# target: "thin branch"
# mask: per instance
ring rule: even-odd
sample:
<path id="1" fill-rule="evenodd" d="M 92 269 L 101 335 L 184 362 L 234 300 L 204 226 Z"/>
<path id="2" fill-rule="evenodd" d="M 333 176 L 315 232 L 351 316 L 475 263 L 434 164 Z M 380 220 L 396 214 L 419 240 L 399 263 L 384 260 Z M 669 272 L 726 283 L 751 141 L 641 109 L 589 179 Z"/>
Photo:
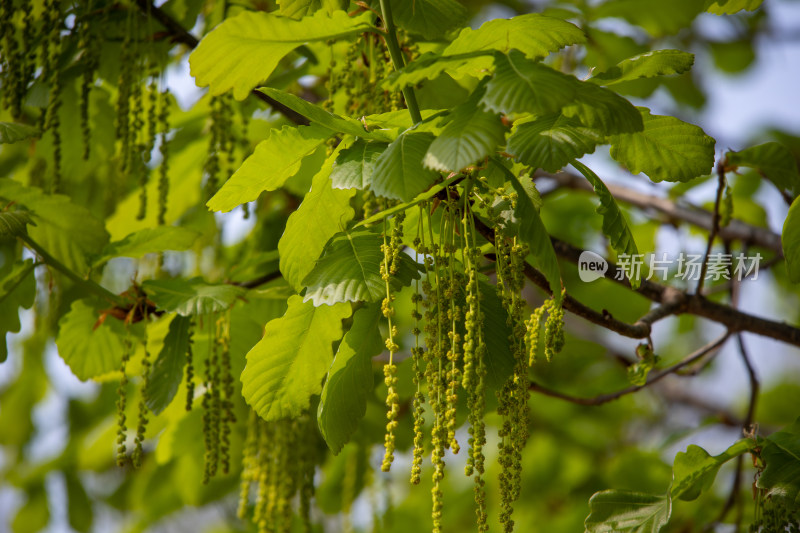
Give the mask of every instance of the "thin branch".
<path id="1" fill-rule="evenodd" d="M 116 306 L 123 307 L 129 303 L 126 299 L 109 291 L 100 285 L 90 280 L 82 278 L 50 254 L 37 243 L 27 235 L 21 236 L 20 237 L 27 247 L 39 255 L 43 262 L 60 272 L 77 285 L 83 288 L 89 292 L 93 293 L 105 299 Z"/>
<path id="2" fill-rule="evenodd" d="M 282 277 L 282 273 L 278 270 L 261 276 L 257 278 L 250 280 L 239 282 L 229 282 L 229 284 L 244 288 L 249 289 L 255 288 L 262 285 L 274 280 Z"/>
<path id="3" fill-rule="evenodd" d="M 606 184 L 615 199 L 645 210 L 655 211 L 663 214 L 670 223 L 684 222 L 709 231 L 713 228 L 713 214 L 707 210 L 692 206 L 683 206 L 667 198 L 647 194 L 614 184 Z M 765 228 L 753 226 L 733 218 L 728 225 L 719 229 L 718 235 L 723 240 L 728 241 L 737 240 L 746 244 L 755 245 L 776 252 L 781 258 L 783 254 L 780 235 Z M 568 172 L 560 172 L 555 174 L 537 171 L 534 177 L 544 177 L 555 181 L 559 187 L 563 187 L 590 192 L 594 189 L 582 176 Z"/>
<path id="4" fill-rule="evenodd" d="M 134 0 L 139 9 L 147 16 L 151 16 L 163 26 L 170 34 L 174 42 L 182 43 L 191 49 L 196 48 L 200 41 L 167 13 L 146 0 Z M 308 125 L 309 121 L 303 116 L 279 102 L 264 94 L 254 89 L 251 92 L 252 95 L 264 102 L 296 125 Z"/>
<path id="5" fill-rule="evenodd" d="M 560 399 L 581 405 L 596 406 L 607 403 L 629 394 L 637 392 L 656 383 L 668 375 L 675 373 L 682 368 L 693 363 L 711 352 L 719 350 L 730 336 L 731 332 L 726 332 L 724 335 L 687 356 L 677 363 L 657 373 L 651 375 L 647 382 L 642 385 L 636 385 L 611 393 L 603 394 L 592 397 L 578 397 L 565 394 L 531 382 L 529 386 L 529 390 L 548 396 Z"/>
<path id="6" fill-rule="evenodd" d="M 697 294 L 702 294 L 703 287 L 707 271 L 709 258 L 713 245 L 715 239 L 719 231 L 720 225 L 720 209 L 722 196 L 725 188 L 725 161 L 723 160 L 717 164 L 718 183 L 713 212 L 712 227 L 709 233 L 706 250 L 701 267 L 700 276 L 695 292 Z"/>
<path id="7" fill-rule="evenodd" d="M 405 65 L 402 53 L 397 38 L 392 15 L 390 3 L 386 0 L 380 0 L 380 6 L 383 20 L 386 27 L 385 39 L 395 71 L 401 70 Z M 414 125 L 422 121 L 421 113 L 418 105 L 413 87 L 407 86 L 401 89 Z"/>

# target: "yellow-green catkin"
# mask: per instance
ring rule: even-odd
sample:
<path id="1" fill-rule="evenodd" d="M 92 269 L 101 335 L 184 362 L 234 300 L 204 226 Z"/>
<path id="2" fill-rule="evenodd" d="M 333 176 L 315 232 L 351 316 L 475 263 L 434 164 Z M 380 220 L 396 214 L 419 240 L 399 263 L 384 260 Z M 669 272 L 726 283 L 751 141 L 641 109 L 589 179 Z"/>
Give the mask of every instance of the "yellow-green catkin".
<path id="1" fill-rule="evenodd" d="M 461 373 L 459 369 L 461 342 L 459 327 L 462 321 L 462 311 L 459 299 L 461 288 L 461 273 L 457 271 L 455 253 L 458 248 L 456 241 L 458 220 L 456 202 L 450 200 L 446 209 L 445 225 L 442 229 L 444 236 L 442 246 L 446 259 L 447 274 L 444 295 L 448 305 L 447 314 L 449 329 L 448 334 L 447 369 L 445 379 L 447 380 L 446 405 L 445 417 L 446 421 L 446 445 L 455 454 L 459 453 L 460 447 L 455 435 L 458 394 L 458 389 L 461 379 Z"/>
<path id="2" fill-rule="evenodd" d="M 559 353 L 562 350 L 565 343 L 564 320 L 564 311 L 561 305 L 554 302 L 550 307 L 548 317 L 545 324 L 545 347 L 544 349 L 546 361 L 551 361 L 555 353 Z"/>
<path id="3" fill-rule="evenodd" d="M 206 160 L 204 169 L 206 176 L 206 197 L 209 198 L 216 194 L 219 184 L 221 170 L 219 145 L 223 135 L 222 130 L 222 101 L 220 96 L 211 97 L 210 104 L 211 112 L 209 134 L 209 154 Z"/>
<path id="4" fill-rule="evenodd" d="M 304 533 L 311 533 L 312 529 L 311 514 L 311 500 L 314 495 L 314 479 L 316 468 L 316 455 L 315 440 L 308 437 L 316 431 L 314 418 L 306 416 L 300 427 L 297 437 L 298 441 L 298 450 L 299 456 L 298 460 L 299 484 L 299 513 L 302 523 Z"/>
<path id="5" fill-rule="evenodd" d="M 149 352 L 147 348 L 147 337 L 145 334 L 144 345 L 144 354 L 142 360 L 142 380 L 141 395 L 138 407 L 138 421 L 136 434 L 134 442 L 135 446 L 131 457 L 132 461 L 133 467 L 137 469 L 141 467 L 143 455 L 143 444 L 146 434 L 146 430 L 148 422 L 148 408 L 145 401 L 145 392 L 149 388 L 151 364 Z"/>
<path id="6" fill-rule="evenodd" d="M 126 368 L 132 354 L 133 348 L 133 343 L 129 334 L 125 337 L 120 369 L 121 377 L 117 392 L 117 446 L 116 461 L 118 466 L 123 467 L 127 460 L 127 451 L 126 447 L 127 431 L 126 423 L 127 391 L 128 380 Z"/>
<path id="7" fill-rule="evenodd" d="M 397 329 L 392 320 L 395 312 L 392 302 L 395 297 L 391 288 L 391 278 L 397 272 L 402 251 L 403 223 L 405 215 L 402 211 L 395 218 L 390 240 L 387 242 L 386 221 L 384 227 L 384 241 L 382 248 L 384 258 L 380 268 L 381 276 L 385 284 L 386 296 L 382 303 L 382 312 L 388 323 L 388 337 L 386 341 L 386 346 L 389 352 L 389 363 L 384 366 L 384 380 L 388 390 L 386 402 L 387 410 L 387 419 L 385 439 L 385 453 L 381 468 L 384 472 L 389 471 L 394 458 L 395 440 L 395 434 L 399 409 L 399 396 L 397 392 L 397 367 L 392 358 L 399 348 L 395 340 L 398 334 Z"/>
<path id="8" fill-rule="evenodd" d="M 45 16 L 44 29 L 46 33 L 43 40 L 44 51 L 47 55 L 43 68 L 43 74 L 50 86 L 50 95 L 48 105 L 45 112 L 44 129 L 51 131 L 53 139 L 53 169 L 51 185 L 51 192 L 59 192 L 61 188 L 61 178 L 62 142 L 60 128 L 60 109 L 62 102 L 61 88 L 62 79 L 59 63 L 61 51 L 61 0 L 46 0 L 45 5 Z"/>
<path id="9" fill-rule="evenodd" d="M 83 145 L 83 151 L 82 156 L 84 160 L 88 160 L 91 153 L 90 101 L 91 91 L 94 84 L 94 77 L 99 64 L 98 38 L 93 31 L 91 20 L 94 1 L 88 1 L 79 28 L 79 40 L 80 60 L 83 65 L 83 71 L 81 79 L 80 108 L 80 121 Z"/>
<path id="10" fill-rule="evenodd" d="M 131 108 L 131 89 L 134 84 L 136 67 L 135 65 L 136 59 L 133 48 L 134 35 L 133 24 L 133 12 L 129 9 L 125 27 L 125 32 L 120 53 L 120 71 L 117 89 L 116 115 L 115 132 L 116 138 L 119 143 L 119 155 L 120 169 L 123 175 L 127 176 L 129 171 L 131 136 L 131 124 L 130 120 Z"/>
<path id="11" fill-rule="evenodd" d="M 415 282 L 415 291 L 412 295 L 413 310 L 412 315 L 414 325 L 412 333 L 415 339 L 415 344 L 411 351 L 412 355 L 412 366 L 413 380 L 416 387 L 413 400 L 414 435 L 413 456 L 410 480 L 412 484 L 419 484 L 421 479 L 422 466 L 424 451 L 424 395 L 422 391 L 422 385 L 425 378 L 423 369 L 424 357 L 424 349 L 420 343 L 420 321 L 423 317 L 420 311 L 420 304 L 423 300 L 420 281 L 418 278 Z M 412 243 L 415 250 L 415 262 L 419 263 L 420 253 L 424 257 L 429 252 L 424 242 L 423 211 L 424 207 L 419 206 L 419 219 L 417 227 L 417 235 Z"/>
<path id="12" fill-rule="evenodd" d="M 463 254 L 468 277 L 466 292 L 467 310 L 465 314 L 464 367 L 462 385 L 467 394 L 467 405 L 469 412 L 469 450 L 465 472 L 467 476 L 474 476 L 477 526 L 480 532 L 488 531 L 488 518 L 486 500 L 484 475 L 485 469 L 485 459 L 483 448 L 486 443 L 486 437 L 484 417 L 485 413 L 485 383 L 486 369 L 484 359 L 486 355 L 486 345 L 483 332 L 483 314 L 481 308 L 481 296 L 478 278 L 478 266 L 480 251 L 477 245 L 473 218 L 470 209 L 469 198 L 470 190 L 465 191 L 462 225 L 465 244 Z"/>
<path id="13" fill-rule="evenodd" d="M 529 365 L 532 366 L 535 362 L 539 347 L 540 341 L 540 335 L 541 323 L 544 315 L 552 305 L 553 300 L 546 300 L 543 304 L 532 312 L 529 318 L 525 323 L 526 327 L 526 337 L 525 337 L 528 354 Z"/>
<path id="14" fill-rule="evenodd" d="M 15 27 L 12 20 L 15 12 L 14 2 L 10 0 L 0 0 L 0 64 L 2 80 L 2 99 L 3 107 L 11 110 L 12 116 L 17 117 L 21 112 L 22 93 L 24 92 L 23 80 L 22 57 Z"/>
<path id="15" fill-rule="evenodd" d="M 250 488 L 253 483 L 258 483 L 259 479 L 258 457 L 260 426 L 258 416 L 254 410 L 250 409 L 248 417 L 246 436 L 243 448 L 242 467 L 240 478 L 240 487 L 239 500 L 237 510 L 237 515 L 240 520 L 245 520 L 247 516 L 247 511 L 250 498 Z"/>
<path id="16" fill-rule="evenodd" d="M 205 447 L 203 483 L 207 484 L 217 472 L 220 454 L 220 422 L 221 418 L 220 391 L 219 346 L 217 342 L 213 322 L 209 328 L 209 352 L 205 362 L 205 375 L 204 386 L 205 390 L 202 401 L 203 409 L 203 430 Z"/>
<path id="17" fill-rule="evenodd" d="M 219 347 L 220 396 L 220 459 L 223 474 L 228 474 L 230 470 L 230 439 L 231 429 L 236 420 L 234 409 L 234 382 L 231 369 L 230 346 L 230 316 L 224 316 L 217 321 L 217 330 L 216 341 Z"/>
<path id="18" fill-rule="evenodd" d="M 159 149 L 161 156 L 161 162 L 159 168 L 159 172 L 158 191 L 159 195 L 157 220 L 159 225 L 164 225 L 166 221 L 166 216 L 168 204 L 169 188 L 169 145 L 168 141 L 169 125 L 169 88 L 164 88 L 161 93 L 159 100 L 158 123 L 160 135 Z"/>
<path id="19" fill-rule="evenodd" d="M 501 466 L 500 483 L 501 508 L 499 518 L 505 532 L 513 531 L 514 523 L 512 516 L 514 503 L 520 497 L 522 451 L 528 437 L 528 354 L 525 348 L 525 340 L 526 329 L 523 316 L 524 304 L 521 294 L 524 283 L 524 258 L 527 254 L 526 247 L 516 242 L 516 237 L 509 244 L 500 233 L 496 231 L 495 242 L 497 262 L 498 289 L 509 316 L 508 321 L 512 331 L 509 340 L 515 360 L 513 372 L 498 395 L 498 413 L 502 418 L 502 423 L 499 433 L 500 440 L 498 461 Z"/>
<path id="20" fill-rule="evenodd" d="M 194 323 L 191 323 L 189 330 L 189 335 L 186 356 L 186 390 L 187 388 L 185 407 L 185 411 L 191 411 L 194 400 L 194 368 L 193 345 Z"/>

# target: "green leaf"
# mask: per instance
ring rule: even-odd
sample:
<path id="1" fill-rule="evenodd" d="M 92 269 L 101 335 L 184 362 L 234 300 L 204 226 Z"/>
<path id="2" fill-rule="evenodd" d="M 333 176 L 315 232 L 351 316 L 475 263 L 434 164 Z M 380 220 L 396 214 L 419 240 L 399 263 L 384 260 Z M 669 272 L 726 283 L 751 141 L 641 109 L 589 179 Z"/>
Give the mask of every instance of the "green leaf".
<path id="1" fill-rule="evenodd" d="M 244 11 L 238 15 L 225 20 L 205 36 L 189 58 L 191 73 L 200 87 L 209 86 L 212 97 L 233 89 L 234 98 L 242 101 L 254 87 L 267 80 L 282 58 L 299 46 L 309 42 L 343 38 L 369 31 L 372 27 L 369 21 L 373 15 L 368 12 L 352 19 L 343 11 L 335 11 L 330 15 L 321 9 L 311 17 L 295 20 L 260 11 Z"/>
<path id="2" fill-rule="evenodd" d="M 345 148 L 343 141 L 327 160 L 320 171 L 313 179 L 311 190 L 306 195 L 299 208 L 289 216 L 284 232 L 278 244 L 280 259 L 280 270 L 286 280 L 297 293 L 303 289 L 303 280 L 313 268 L 315 262 L 320 256 L 328 240 L 336 233 L 345 229 L 346 225 L 356 213 L 350 205 L 350 200 L 355 193 L 355 189 L 343 190 L 333 189 L 330 178 L 331 168 L 338 155 L 339 151 Z"/>
<path id="3" fill-rule="evenodd" d="M 779 190 L 787 190 L 795 195 L 800 193 L 800 176 L 795 158 L 789 149 L 781 143 L 775 142 L 767 142 L 741 151 L 725 153 L 729 164 L 737 167 L 741 166 L 752 168 L 775 184 Z"/>
<path id="4" fill-rule="evenodd" d="M 227 212 L 242 204 L 255 200 L 265 191 L 273 191 L 283 186 L 288 179 L 298 172 L 304 159 L 312 154 L 332 136 L 332 132 L 327 128 L 314 125 L 297 127 L 285 126 L 280 129 L 271 129 L 268 137 L 257 145 L 255 151 L 246 159 L 242 165 L 207 203 L 209 210 Z"/>
<path id="5" fill-rule="evenodd" d="M 28 259 L 13 263 L 0 281 L 0 364 L 7 359 L 6 333 L 11 332 L 15 333 L 20 331 L 19 308 L 29 309 L 33 305 L 36 292 L 36 282 L 35 277 L 31 275 L 34 269 L 34 263 L 32 259 Z"/>
<path id="6" fill-rule="evenodd" d="M 23 124 L 4 122 L 0 122 L 0 144 L 8 144 L 31 138 L 39 137 L 40 133 L 37 128 Z"/>
<path id="7" fill-rule="evenodd" d="M 550 53 L 569 45 L 586 42 L 586 37 L 582 30 L 576 26 L 563 20 L 532 13 L 516 16 L 510 19 L 496 19 L 485 22 L 476 30 L 464 28 L 453 42 L 446 47 L 442 54 L 446 56 L 480 51 L 493 50 L 508 54 L 514 48 L 532 60 L 544 58 Z"/>
<path id="8" fill-rule="evenodd" d="M 390 0 L 392 15 L 397 25 L 411 33 L 421 34 L 426 40 L 433 40 L 443 36 L 449 31 L 462 25 L 467 19 L 467 9 L 458 0 Z"/>
<path id="9" fill-rule="evenodd" d="M 617 254 L 626 254 L 630 256 L 638 255 L 638 250 L 628 223 L 607 187 L 593 171 L 578 161 L 572 161 L 572 166 L 584 175 L 591 184 L 600 201 L 597 211 L 603 218 L 602 231 Z M 631 277 L 631 286 L 635 289 L 639 287 L 641 281 L 639 276 Z"/>
<path id="10" fill-rule="evenodd" d="M 794 283 L 800 283 L 800 195 L 793 202 L 789 210 L 783 226 L 781 241 L 784 254 L 787 266 L 787 272 L 790 280 Z"/>
<path id="11" fill-rule="evenodd" d="M 246 401 L 263 419 L 272 420 L 297 416 L 309 407 L 311 397 L 322 392 L 322 380 L 329 368 L 333 358 L 332 343 L 340 339 L 342 335 L 341 321 L 350 316 L 350 304 L 316 307 L 310 302 L 303 303 L 301 296 L 293 295 L 288 302 L 288 308 L 283 317 L 271 321 L 265 326 L 264 337 L 247 353 L 247 363 L 241 377 L 243 388 L 242 393 Z"/>
<path id="12" fill-rule="evenodd" d="M 483 110 L 478 104 L 484 93 L 482 87 L 473 92 L 468 101 L 454 108 L 444 129 L 429 146 L 423 161 L 426 167 L 441 171 L 457 172 L 465 167 L 494 153 L 498 145 L 503 143 L 506 129 L 498 114 Z"/>
<path id="13" fill-rule="evenodd" d="M 323 9 L 329 14 L 338 9 L 346 9 L 348 2 L 345 0 L 278 0 L 281 15 L 292 18 L 299 19 L 312 14 L 318 10 Z"/>
<path id="14" fill-rule="evenodd" d="M 410 131 L 401 135 L 389 145 L 385 151 L 378 157 L 373 174 L 372 189 L 375 194 L 389 198 L 409 201 L 432 185 L 440 174 L 423 166 L 423 159 L 434 138 L 431 133 Z"/>
<path id="15" fill-rule="evenodd" d="M 322 391 L 317 413 L 317 418 L 320 431 L 327 444 L 334 454 L 338 454 L 348 441 L 366 412 L 367 400 L 374 387 L 371 359 L 383 351 L 384 343 L 378 328 L 382 315 L 379 305 L 372 305 L 359 309 L 353 316 L 353 324 L 341 342 L 335 356 Z"/>
<path id="16" fill-rule="evenodd" d="M 123 338 L 125 334 L 121 324 L 117 319 L 109 317 L 99 324 L 100 312 L 85 300 L 77 300 L 59 322 L 59 330 L 55 341 L 60 355 L 75 376 L 82 380 L 95 378 L 120 369 L 123 346 Z"/>
<path id="17" fill-rule="evenodd" d="M 312 122 L 336 132 L 349 134 L 355 137 L 385 141 L 390 141 L 394 139 L 386 133 L 379 130 L 371 132 L 366 130 L 364 126 L 360 121 L 346 117 L 341 117 L 290 93 L 269 87 L 264 87 L 257 90 L 261 92 L 309 119 Z"/>
<path id="18" fill-rule="evenodd" d="M 776 493 L 787 499 L 796 509 L 800 504 L 800 418 L 792 424 L 766 438 L 761 453 L 761 457 L 766 465 L 761 475 L 756 482 L 756 486 L 763 489 L 767 489 L 770 493 Z"/>
<path id="19" fill-rule="evenodd" d="M 162 348 L 151 369 L 147 388 L 144 389 L 143 394 L 147 407 L 155 414 L 161 413 L 170 403 L 174 397 L 183 378 L 183 368 L 186 363 L 186 355 L 189 349 L 192 318 L 184 316 L 176 315 L 169 324 L 169 329 Z"/>
<path id="20" fill-rule="evenodd" d="M 456 79 L 468 76 L 480 78 L 490 74 L 494 65 L 493 53 L 489 51 L 476 51 L 462 54 L 456 54 L 448 56 L 444 56 L 431 52 L 427 52 L 409 63 L 403 69 L 391 73 L 382 84 L 385 89 L 391 91 L 398 91 L 407 86 L 414 86 L 425 80 L 432 80 L 445 73 Z"/>
<path id="21" fill-rule="evenodd" d="M 380 267 L 385 257 L 381 249 L 383 237 L 364 228 L 350 232 L 342 232 L 335 235 L 328 241 L 321 256 L 303 281 L 303 285 L 308 287 L 303 301 L 312 300 L 315 306 L 330 305 L 340 302 L 357 301 L 377 302 L 386 297 L 385 283 L 381 276 Z M 391 279 L 391 285 L 397 290 L 402 286 L 408 286 L 413 279 L 419 279 L 419 267 L 407 254 L 401 254 L 397 273 Z"/>
<path id="22" fill-rule="evenodd" d="M 551 68 L 527 59 L 518 50 L 511 50 L 508 55 L 500 54 L 495 55 L 496 73 L 489 82 L 481 104 L 493 111 L 506 114 L 527 112 L 539 115 L 556 112 L 574 100 L 578 82 L 575 78 L 561 73 Z"/>
<path id="23" fill-rule="evenodd" d="M 561 301 L 561 275 L 556 255 L 549 235 L 530 197 L 525 190 L 524 186 L 516 176 L 502 165 L 517 194 L 517 202 L 514 214 L 519 222 L 518 234 L 520 239 L 528 245 L 530 253 L 533 258 L 533 265 L 543 273 L 549 284 L 556 303 Z"/>
<path id="24" fill-rule="evenodd" d="M 697 0 L 673 0 L 667 3 L 660 0 L 611 0 L 598 6 L 593 13 L 595 18 L 616 17 L 621 18 L 633 24 L 641 26 L 654 37 L 662 37 L 674 34 L 691 25 L 692 21 L 703 9 L 702 3 Z"/>
<path id="25" fill-rule="evenodd" d="M 367 142 L 359 138 L 349 148 L 342 150 L 333 164 L 330 178 L 334 189 L 363 189 L 371 184 L 377 159 L 388 145 L 383 143 Z"/>
<path id="26" fill-rule="evenodd" d="M 87 257 L 94 256 L 100 252 L 108 241 L 108 235 L 102 222 L 92 215 L 90 211 L 84 207 L 73 203 L 69 197 L 58 194 L 45 194 L 41 189 L 34 187 L 27 187 L 11 179 L 0 178 L 0 197 L 8 201 L 15 201 L 17 205 L 26 207 L 37 226 L 28 228 L 28 236 L 54 257 L 79 274 L 86 272 L 88 268 Z"/>
<path id="27" fill-rule="evenodd" d="M 727 15 L 734 14 L 742 10 L 753 11 L 762 5 L 763 0 L 706 0 L 704 8 L 707 12 L 717 15 Z"/>
<path id="28" fill-rule="evenodd" d="M 673 468 L 673 481 L 670 491 L 671 497 L 687 501 L 691 501 L 697 498 L 702 492 L 710 488 L 721 466 L 729 460 L 750 451 L 755 445 L 755 441 L 751 439 L 743 439 L 738 441 L 721 454 L 716 456 L 711 456 L 701 447 L 694 445 L 690 445 L 685 452 L 679 452 L 676 456 Z"/>
<path id="29" fill-rule="evenodd" d="M 680 50 L 664 49 L 640 54 L 622 61 L 610 69 L 594 76 L 588 80 L 606 86 L 637 79 L 680 74 L 689 70 L 694 62 L 694 55 Z"/>
<path id="30" fill-rule="evenodd" d="M 94 262 L 94 268 L 114 257 L 125 257 L 138 258 L 150 253 L 155 253 L 165 251 L 184 251 L 190 248 L 201 234 L 196 231 L 187 228 L 172 226 L 161 226 L 154 228 L 143 229 L 130 234 L 121 240 L 110 243 L 104 248 L 100 258 Z"/>
<path id="31" fill-rule="evenodd" d="M 27 225 L 36 225 L 31 216 L 27 211 L 4 211 L 0 213 L 0 238 L 5 237 L 15 237 L 27 235 Z"/>
<path id="32" fill-rule="evenodd" d="M 645 127 L 641 132 L 625 133 L 612 136 L 610 155 L 617 161 L 624 165 L 634 174 L 643 172 L 654 181 L 688 181 L 696 177 L 709 173 L 714 162 L 714 139 L 709 136 L 699 127 L 669 116 L 651 115 L 648 109 L 640 108 Z"/>
<path id="33" fill-rule="evenodd" d="M 588 82 L 577 82 L 575 99 L 563 108 L 562 112 L 566 116 L 578 119 L 583 125 L 608 135 L 618 133 L 642 131 L 643 127 L 643 121 L 640 112 L 628 100 L 611 90 Z"/>
<path id="34" fill-rule="evenodd" d="M 667 523 L 671 514 L 671 500 L 669 496 L 658 495 L 618 490 L 606 490 L 594 494 L 589 501 L 590 509 L 590 514 L 586 519 L 584 524 L 588 533 L 658 533 Z"/>
<path id="35" fill-rule="evenodd" d="M 148 280 L 143 283 L 142 287 L 155 304 L 159 310 L 170 313 L 174 312 L 183 316 L 202 315 L 219 312 L 229 309 L 237 299 L 244 293 L 244 289 L 235 285 L 225 284 L 208 284 L 199 277 L 190 279 Z"/>
<path id="36" fill-rule="evenodd" d="M 66 486 L 66 492 L 68 503 L 67 508 L 70 528 L 81 533 L 90 533 L 94 516 L 92 506 L 92 502 L 87 493 L 76 472 L 67 472 L 64 477 Z"/>
<path id="37" fill-rule="evenodd" d="M 541 168 L 549 172 L 557 172 L 573 159 L 594 151 L 596 145 L 601 139 L 597 132 L 580 124 L 577 120 L 566 117 L 559 113 L 553 113 L 522 123 L 516 123 L 507 141 L 506 151 L 512 155 L 521 162 L 534 168 Z"/>
<path id="38" fill-rule="evenodd" d="M 11 530 L 15 533 L 36 533 L 47 529 L 48 522 L 50 521 L 50 510 L 47 493 L 43 482 L 36 484 L 27 490 L 27 498 L 24 504 L 20 507 L 11 523 Z"/>

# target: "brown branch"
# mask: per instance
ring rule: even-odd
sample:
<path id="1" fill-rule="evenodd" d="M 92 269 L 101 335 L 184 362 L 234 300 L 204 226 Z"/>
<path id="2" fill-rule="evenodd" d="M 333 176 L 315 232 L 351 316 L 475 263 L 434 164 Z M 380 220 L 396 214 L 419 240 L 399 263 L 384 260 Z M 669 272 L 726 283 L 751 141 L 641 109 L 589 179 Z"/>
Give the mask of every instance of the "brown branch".
<path id="1" fill-rule="evenodd" d="M 713 214 L 706 210 L 692 206 L 684 207 L 666 198 L 642 193 L 614 184 L 606 184 L 609 190 L 615 199 L 645 210 L 655 211 L 664 214 L 670 223 L 684 222 L 709 231 L 713 228 Z M 773 232 L 768 229 L 750 225 L 733 218 L 728 225 L 719 229 L 719 237 L 726 241 L 738 240 L 746 244 L 755 245 L 775 252 L 781 256 L 783 255 L 780 235 Z M 535 176 L 554 180 L 559 186 L 578 190 L 593 191 L 591 185 L 581 176 L 567 172 L 561 172 L 554 174 L 538 171 Z"/>
<path id="2" fill-rule="evenodd" d="M 142 13 L 153 18 L 157 21 L 168 31 L 174 42 L 181 43 L 192 49 L 196 48 L 200 41 L 167 13 L 146 0 L 135 0 L 136 4 Z M 292 122 L 297 125 L 308 125 L 309 122 L 307 118 L 268 96 L 254 89 L 251 94 L 265 103 Z"/>
<path id="3" fill-rule="evenodd" d="M 714 241 L 719 231 L 720 225 L 720 208 L 722 196 L 725 188 L 725 161 L 723 160 L 717 164 L 718 183 L 713 212 L 712 225 L 708 238 L 706 251 L 703 258 L 700 275 L 695 291 L 696 294 L 701 294 L 707 272 L 709 256 L 710 256 Z"/>
<path id="4" fill-rule="evenodd" d="M 724 335 L 687 356 L 677 363 L 651 376 L 646 383 L 629 387 L 612 393 L 603 394 L 592 397 L 578 397 L 559 392 L 537 384 L 533 381 L 529 385 L 529 390 L 548 396 L 560 399 L 581 405 L 596 406 L 607 403 L 629 394 L 637 392 L 656 383 L 668 375 L 675 373 L 682 368 L 693 363 L 711 352 L 719 350 L 732 333 L 726 331 Z"/>

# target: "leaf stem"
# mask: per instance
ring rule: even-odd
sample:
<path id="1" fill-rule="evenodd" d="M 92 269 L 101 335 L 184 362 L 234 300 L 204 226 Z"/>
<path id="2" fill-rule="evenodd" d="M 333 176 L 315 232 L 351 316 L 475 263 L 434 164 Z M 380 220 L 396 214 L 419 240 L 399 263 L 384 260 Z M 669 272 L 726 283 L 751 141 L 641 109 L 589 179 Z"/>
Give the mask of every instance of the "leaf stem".
<path id="1" fill-rule="evenodd" d="M 109 291 L 93 281 L 82 278 L 46 251 L 28 235 L 24 235 L 19 237 L 28 247 L 39 255 L 44 262 L 60 272 L 77 285 L 107 300 L 113 304 L 119 306 L 124 306 L 128 303 L 124 298 Z"/>
<path id="2" fill-rule="evenodd" d="M 396 33 L 391 11 L 391 7 L 388 0 L 380 0 L 381 14 L 386 27 L 385 39 L 387 44 L 395 71 L 398 71 L 403 68 L 405 64 L 396 35 Z M 413 88 L 414 87 L 408 86 L 401 89 L 412 119 L 415 124 L 422 120 L 420 111 Z"/>

